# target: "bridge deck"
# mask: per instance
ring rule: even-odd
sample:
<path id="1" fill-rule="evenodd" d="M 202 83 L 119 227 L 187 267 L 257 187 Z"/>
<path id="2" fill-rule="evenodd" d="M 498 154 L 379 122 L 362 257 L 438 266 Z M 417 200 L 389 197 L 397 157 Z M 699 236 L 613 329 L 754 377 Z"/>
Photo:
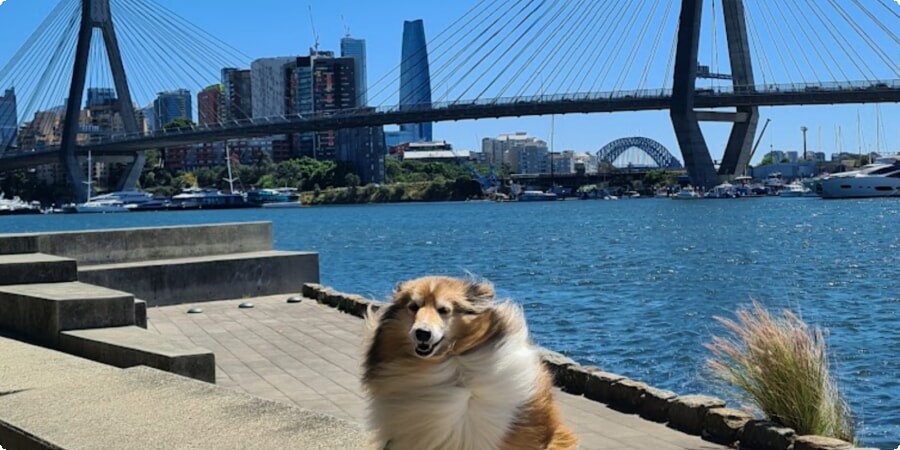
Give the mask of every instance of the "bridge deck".
<path id="1" fill-rule="evenodd" d="M 288 403 L 362 423 L 365 415 L 364 398 L 359 384 L 361 320 L 308 300 L 300 304 L 285 304 L 285 295 L 260 298 L 155 308 L 148 311 L 150 329 L 167 336 L 181 337 L 214 352 L 217 358 L 217 384 L 264 398 Z M 562 405 L 566 421 L 571 424 L 582 439 L 582 449 L 722 449 L 726 448 L 639 418 L 614 411 L 599 403 L 557 391 L 557 397 Z M 238 303 L 251 300 L 257 306 L 253 309 L 238 309 Z M 204 314 L 189 315 L 184 312 L 195 306 L 203 308 Z"/>

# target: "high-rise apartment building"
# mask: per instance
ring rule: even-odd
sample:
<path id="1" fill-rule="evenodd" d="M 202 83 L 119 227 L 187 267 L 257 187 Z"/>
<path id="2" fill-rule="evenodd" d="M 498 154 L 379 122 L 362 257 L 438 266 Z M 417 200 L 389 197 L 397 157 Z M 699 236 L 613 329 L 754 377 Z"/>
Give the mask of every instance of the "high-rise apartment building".
<path id="1" fill-rule="evenodd" d="M 17 102 L 14 88 L 6 89 L 4 96 L 0 96 L 0 155 L 7 149 L 16 145 L 16 141 L 18 129 Z"/>
<path id="2" fill-rule="evenodd" d="M 252 117 L 252 95 L 251 70 L 241 70 L 234 68 L 226 68 L 222 70 L 222 105 L 220 109 L 220 115 L 223 122 L 244 120 Z"/>
<path id="3" fill-rule="evenodd" d="M 286 98 L 288 93 L 285 72 L 289 64 L 296 62 L 296 57 L 274 57 L 258 59 L 252 62 L 251 67 L 252 117 L 257 118 L 280 116 L 286 114 Z"/>
<path id="4" fill-rule="evenodd" d="M 366 44 L 366 40 L 352 38 L 348 35 L 341 39 L 341 56 L 347 58 L 353 58 L 355 62 L 355 86 L 357 98 L 356 107 L 364 107 L 368 105 L 367 90 L 367 67 Z"/>
<path id="5" fill-rule="evenodd" d="M 197 94 L 198 122 L 199 125 L 209 125 L 219 123 L 221 117 L 222 97 L 223 87 L 219 83 L 208 87 Z"/>
<path id="6" fill-rule="evenodd" d="M 154 110 L 156 118 L 156 123 L 158 127 L 162 128 L 177 119 L 193 120 L 192 101 L 190 91 L 185 89 L 178 89 L 170 91 L 160 92 L 154 102 Z"/>
<path id="7" fill-rule="evenodd" d="M 400 98 L 400 110 L 406 110 L 430 106 L 432 101 L 431 81 L 427 46 L 424 29 L 423 20 L 405 21 L 402 46 Z M 433 141 L 432 123 L 428 123 L 408 124 L 401 125 L 401 130 L 412 132 L 417 141 Z"/>
<path id="8" fill-rule="evenodd" d="M 110 104 L 115 103 L 117 99 L 115 88 L 87 88 L 87 95 L 86 108 Z"/>
<path id="9" fill-rule="evenodd" d="M 488 164 L 498 167 L 504 165 L 513 173 L 549 173 L 549 154 L 546 142 L 542 141 L 523 132 L 501 135 L 497 138 L 484 138 L 482 142 L 482 151 Z"/>

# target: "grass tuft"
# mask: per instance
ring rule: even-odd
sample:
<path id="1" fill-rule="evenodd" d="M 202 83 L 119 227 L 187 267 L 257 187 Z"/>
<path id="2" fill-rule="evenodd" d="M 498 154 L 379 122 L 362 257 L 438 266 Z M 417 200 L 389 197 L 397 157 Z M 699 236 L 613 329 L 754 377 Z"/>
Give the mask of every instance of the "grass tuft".
<path id="1" fill-rule="evenodd" d="M 705 345 L 714 355 L 707 362 L 715 377 L 736 388 L 769 419 L 784 426 L 792 428 L 800 435 L 812 434 L 836 438 L 855 443 L 855 432 L 852 414 L 830 372 L 825 340 L 821 328 L 811 328 L 792 312 L 785 309 L 780 317 L 775 317 L 756 301 L 751 308 L 737 310 L 737 321 L 716 317 L 728 332 L 726 337 L 714 336 L 711 343 Z"/>

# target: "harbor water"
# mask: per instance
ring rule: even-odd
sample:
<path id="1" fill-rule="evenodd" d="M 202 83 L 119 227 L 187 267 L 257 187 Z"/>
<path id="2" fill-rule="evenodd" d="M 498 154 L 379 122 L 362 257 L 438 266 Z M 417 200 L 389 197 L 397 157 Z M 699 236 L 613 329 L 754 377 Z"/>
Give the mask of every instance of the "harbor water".
<path id="1" fill-rule="evenodd" d="M 712 382 L 703 365 L 709 354 L 702 345 L 725 330 L 711 319 L 715 316 L 733 317 L 734 311 L 756 299 L 771 309 L 790 308 L 810 323 L 827 329 L 832 365 L 858 419 L 862 444 L 890 450 L 900 443 L 900 240 L 900 201 L 893 199 L 826 201 L 815 199 L 753 199 L 683 202 L 660 199 L 510 203 L 487 202 L 373 205 L 273 210 L 269 209 L 0 217 L 0 233 L 158 226 L 262 220 L 274 222 L 276 249 L 320 251 L 322 282 L 344 291 L 386 300 L 397 281 L 427 274 L 478 275 L 495 282 L 499 295 L 523 304 L 536 342 L 589 364 L 680 393 L 709 393 L 729 397 L 733 406 L 742 404 Z"/>

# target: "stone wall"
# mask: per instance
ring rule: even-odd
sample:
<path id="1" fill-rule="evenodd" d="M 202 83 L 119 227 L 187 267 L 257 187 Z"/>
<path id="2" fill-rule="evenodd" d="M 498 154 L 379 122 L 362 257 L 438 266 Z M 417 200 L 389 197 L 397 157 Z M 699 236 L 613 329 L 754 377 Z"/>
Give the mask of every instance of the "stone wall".
<path id="1" fill-rule="evenodd" d="M 671 428 L 693 435 L 698 435 L 709 441 L 749 450 L 840 450 L 855 448 L 852 444 L 840 440 L 816 436 L 797 436 L 795 431 L 765 420 L 757 420 L 746 412 L 726 407 L 726 402 L 718 398 L 702 395 L 681 395 L 590 366 L 582 366 L 562 354 L 541 348 L 544 363 L 554 377 L 555 384 L 565 392 L 603 403 L 621 412 L 639 415 L 645 419 L 666 424 Z M 361 296 L 343 293 L 319 284 L 308 283 L 303 286 L 303 296 L 357 317 L 364 318 L 370 307 L 377 311 L 384 303 L 367 299 Z"/>

